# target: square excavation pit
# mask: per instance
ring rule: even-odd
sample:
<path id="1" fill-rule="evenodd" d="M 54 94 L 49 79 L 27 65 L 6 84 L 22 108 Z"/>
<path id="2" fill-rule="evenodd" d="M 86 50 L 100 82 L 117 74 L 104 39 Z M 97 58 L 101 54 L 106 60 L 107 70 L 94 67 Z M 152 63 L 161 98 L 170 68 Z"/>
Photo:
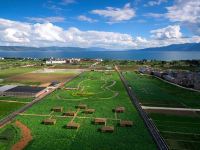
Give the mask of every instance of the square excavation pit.
<path id="1" fill-rule="evenodd" d="M 63 112 L 63 116 L 75 116 L 76 112 L 74 111 L 68 111 L 64 113 Z"/>
<path id="2" fill-rule="evenodd" d="M 67 129 L 77 129 L 81 126 L 79 125 L 81 124 L 73 122 L 69 122 L 66 126 Z"/>
<path id="3" fill-rule="evenodd" d="M 43 124 L 48 125 L 55 125 L 56 123 L 56 119 L 46 119 L 42 121 Z"/>
<path id="4" fill-rule="evenodd" d="M 125 107 L 117 107 L 116 109 L 115 107 L 115 112 L 118 113 L 123 113 L 125 111 Z"/>
<path id="5" fill-rule="evenodd" d="M 105 133 L 106 132 L 110 133 L 114 132 L 114 126 L 105 126 L 101 127 L 101 132 Z"/>
<path id="6" fill-rule="evenodd" d="M 53 107 L 51 110 L 55 112 L 62 112 L 63 111 L 63 107 Z"/>
<path id="7" fill-rule="evenodd" d="M 94 124 L 103 125 L 107 124 L 106 123 L 106 118 L 95 118 L 94 120 Z"/>
<path id="8" fill-rule="evenodd" d="M 77 108 L 82 109 L 87 109 L 87 105 L 85 104 L 78 104 L 80 105 L 76 106 Z"/>
<path id="9" fill-rule="evenodd" d="M 132 127 L 133 125 L 133 121 L 127 120 L 121 120 L 119 124 L 121 127 Z"/>
<path id="10" fill-rule="evenodd" d="M 95 112 L 95 109 L 87 109 L 83 111 L 85 114 L 91 114 Z"/>

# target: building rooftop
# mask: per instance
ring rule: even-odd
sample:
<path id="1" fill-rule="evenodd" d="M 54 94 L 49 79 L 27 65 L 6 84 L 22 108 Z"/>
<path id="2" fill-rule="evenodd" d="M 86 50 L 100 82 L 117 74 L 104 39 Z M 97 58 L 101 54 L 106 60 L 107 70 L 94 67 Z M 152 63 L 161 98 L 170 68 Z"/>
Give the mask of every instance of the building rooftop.
<path id="1" fill-rule="evenodd" d="M 5 86 L 0 86 L 0 92 L 4 92 L 13 88 L 17 87 L 17 85 L 3 85 Z"/>
<path id="2" fill-rule="evenodd" d="M 8 92 L 18 92 L 33 93 L 37 93 L 45 89 L 45 87 L 39 87 L 25 86 L 16 86 L 12 88 L 11 88 L 5 91 Z"/>

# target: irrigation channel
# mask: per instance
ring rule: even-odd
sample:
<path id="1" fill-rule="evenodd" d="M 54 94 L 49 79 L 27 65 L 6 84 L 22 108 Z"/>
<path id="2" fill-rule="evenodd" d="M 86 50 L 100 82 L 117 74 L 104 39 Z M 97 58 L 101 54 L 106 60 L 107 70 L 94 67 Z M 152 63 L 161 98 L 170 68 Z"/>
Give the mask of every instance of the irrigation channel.
<path id="1" fill-rule="evenodd" d="M 52 92 L 65 85 L 65 83 L 70 81 L 76 78 L 81 75 L 84 71 L 80 73 L 70 79 L 69 79 L 66 81 L 58 85 L 58 86 L 51 90 L 43 94 L 36 98 L 32 101 L 26 105 L 16 111 L 12 113 L 6 117 L 0 120 L 0 128 L 4 126 L 8 123 L 12 121 L 16 116 L 22 113 L 27 110 L 27 109 L 31 107 L 35 104 L 42 100 L 43 100 L 43 98 L 52 93 Z"/>
<path id="2" fill-rule="evenodd" d="M 144 111 L 139 103 L 139 102 L 132 89 L 129 85 L 128 83 L 119 70 L 117 66 L 115 66 L 115 68 L 119 75 L 121 80 L 124 85 L 127 92 L 132 102 L 138 111 L 144 122 L 153 138 L 159 150 L 169 150 L 168 146 L 162 136 L 160 135 L 158 130 L 153 122 L 148 116 L 146 112 Z"/>

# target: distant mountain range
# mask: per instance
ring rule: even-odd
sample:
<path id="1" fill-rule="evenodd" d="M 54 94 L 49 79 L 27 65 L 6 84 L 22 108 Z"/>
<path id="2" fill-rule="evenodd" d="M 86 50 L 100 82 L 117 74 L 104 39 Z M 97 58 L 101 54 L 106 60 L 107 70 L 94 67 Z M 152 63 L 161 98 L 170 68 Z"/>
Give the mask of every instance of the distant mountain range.
<path id="1" fill-rule="evenodd" d="M 88 48 L 70 47 L 33 47 L 15 46 L 0 46 L 0 50 L 5 51 L 60 51 L 75 52 L 92 51 L 116 51 L 116 50 L 108 49 L 92 47 L 93 48 Z M 142 51 L 200 51 L 200 43 L 188 43 L 186 44 L 176 44 L 163 47 L 148 48 L 144 49 L 139 49 Z M 129 51 L 134 51 L 132 50 L 126 50 Z M 119 50 L 117 50 L 117 51 L 121 51 Z"/>

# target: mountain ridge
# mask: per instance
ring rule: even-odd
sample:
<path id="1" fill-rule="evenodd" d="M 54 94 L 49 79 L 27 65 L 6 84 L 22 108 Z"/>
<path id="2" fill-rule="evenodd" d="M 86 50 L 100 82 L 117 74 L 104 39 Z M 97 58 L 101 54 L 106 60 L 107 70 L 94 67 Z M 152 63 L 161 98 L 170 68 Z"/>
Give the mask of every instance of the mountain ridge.
<path id="1" fill-rule="evenodd" d="M 160 47 L 156 47 L 141 49 L 134 49 L 120 50 L 108 49 L 96 47 L 85 48 L 77 47 L 60 47 L 56 46 L 46 47 L 37 47 L 19 46 L 0 46 L 0 50 L 3 51 L 35 51 L 33 50 L 40 51 L 63 51 L 72 52 L 89 51 L 137 51 L 135 50 L 140 51 L 200 51 L 200 43 L 187 43 L 185 44 L 175 44 L 167 46 Z"/>

